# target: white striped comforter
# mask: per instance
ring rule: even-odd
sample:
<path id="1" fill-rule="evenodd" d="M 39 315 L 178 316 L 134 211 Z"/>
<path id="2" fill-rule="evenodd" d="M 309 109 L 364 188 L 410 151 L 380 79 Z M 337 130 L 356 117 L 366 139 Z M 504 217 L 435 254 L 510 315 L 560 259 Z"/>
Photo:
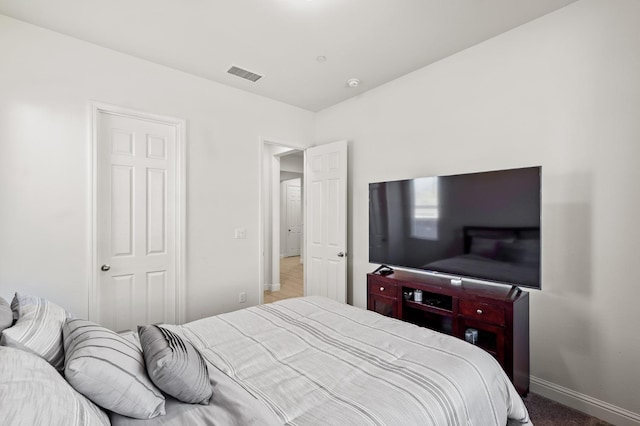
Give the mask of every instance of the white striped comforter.
<path id="1" fill-rule="evenodd" d="M 225 373 L 268 408 L 283 425 L 471 425 L 482 426 L 514 424 L 530 424 L 525 406 L 498 363 L 487 353 L 461 340 L 320 297 L 306 297 L 253 307 L 196 321 L 179 327 L 210 363 Z"/>

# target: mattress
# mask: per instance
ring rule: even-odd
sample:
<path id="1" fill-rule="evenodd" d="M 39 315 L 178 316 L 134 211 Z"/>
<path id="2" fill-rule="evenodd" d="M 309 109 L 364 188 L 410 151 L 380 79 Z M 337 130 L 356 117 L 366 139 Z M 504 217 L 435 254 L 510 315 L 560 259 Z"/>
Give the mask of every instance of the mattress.
<path id="1" fill-rule="evenodd" d="M 111 416 L 113 425 L 165 425 L 192 424 L 215 425 L 281 424 L 298 425 L 457 425 L 477 426 L 531 424 L 523 402 L 497 361 L 486 352 L 462 340 L 321 297 L 307 297 L 266 304 L 203 319 L 171 328 L 185 337 L 201 352 L 208 364 L 214 395 L 209 406 L 183 404 L 168 398 L 167 415 L 148 420 L 135 420 L 116 415 Z"/>

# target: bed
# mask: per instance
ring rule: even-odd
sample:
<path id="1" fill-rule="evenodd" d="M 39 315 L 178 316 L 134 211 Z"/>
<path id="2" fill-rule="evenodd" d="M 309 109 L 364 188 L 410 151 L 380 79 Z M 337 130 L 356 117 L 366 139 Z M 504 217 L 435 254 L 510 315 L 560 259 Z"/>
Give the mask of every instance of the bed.
<path id="1" fill-rule="evenodd" d="M 321 297 L 305 297 L 256 306 L 179 325 L 162 325 L 168 330 L 191 344 L 205 361 L 213 394 L 207 404 L 186 404 L 165 394 L 165 414 L 141 421 L 109 411 L 109 421 L 115 426 L 170 425 L 444 425 L 531 425 L 524 404 L 498 363 L 487 353 L 461 340 Z M 3 371 L 0 370 L 0 394 L 10 396 Z M 138 346 L 137 336 L 132 334 L 126 337 Z"/>

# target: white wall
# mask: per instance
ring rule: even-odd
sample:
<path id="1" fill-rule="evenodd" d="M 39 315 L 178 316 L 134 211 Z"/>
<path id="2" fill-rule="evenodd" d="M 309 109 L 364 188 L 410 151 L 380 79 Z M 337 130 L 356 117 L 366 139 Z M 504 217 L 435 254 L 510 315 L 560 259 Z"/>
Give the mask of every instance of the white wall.
<path id="1" fill-rule="evenodd" d="M 281 180 L 290 179 L 287 177 L 282 179 L 282 172 L 289 172 L 301 174 L 304 172 L 304 157 L 298 153 L 287 155 L 281 156 Z"/>
<path id="2" fill-rule="evenodd" d="M 638 330 L 639 281 L 635 276 L 640 248 L 640 227 L 637 220 L 640 209 L 640 74 L 640 3 L 636 0 L 584 0 L 317 114 L 315 141 L 319 143 L 346 138 L 350 139 L 350 248 L 351 257 L 350 298 L 356 306 L 366 306 L 366 274 L 376 267 L 368 263 L 368 182 L 534 165 L 543 165 L 543 290 L 531 292 L 531 374 L 579 398 L 592 398 L 613 405 L 613 410 L 640 413 L 640 367 L 640 334 Z"/>
<path id="3" fill-rule="evenodd" d="M 90 174 L 88 104 L 91 100 L 187 119 L 187 319 L 191 320 L 257 303 L 259 294 L 259 179 L 261 138 L 291 141 L 304 146 L 311 141 L 313 117 L 312 113 L 128 56 L 5 17 L 0 15 L 0 243 L 0 295 L 8 299 L 16 290 L 49 298 L 86 318 L 88 306 L 90 207 Z M 237 226 L 247 228 L 247 239 L 234 240 L 234 230 Z M 238 293 L 245 291 L 248 297 L 247 304 L 238 304 Z"/>

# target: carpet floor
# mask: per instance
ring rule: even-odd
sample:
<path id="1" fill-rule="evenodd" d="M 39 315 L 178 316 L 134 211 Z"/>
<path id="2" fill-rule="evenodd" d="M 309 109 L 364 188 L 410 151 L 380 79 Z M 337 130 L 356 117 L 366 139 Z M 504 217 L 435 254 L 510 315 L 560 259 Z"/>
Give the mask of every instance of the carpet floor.
<path id="1" fill-rule="evenodd" d="M 531 421 L 534 426 L 554 426 L 558 425 L 567 426 L 613 426 L 611 424 L 568 407 L 531 392 L 523 399 L 528 410 Z"/>

